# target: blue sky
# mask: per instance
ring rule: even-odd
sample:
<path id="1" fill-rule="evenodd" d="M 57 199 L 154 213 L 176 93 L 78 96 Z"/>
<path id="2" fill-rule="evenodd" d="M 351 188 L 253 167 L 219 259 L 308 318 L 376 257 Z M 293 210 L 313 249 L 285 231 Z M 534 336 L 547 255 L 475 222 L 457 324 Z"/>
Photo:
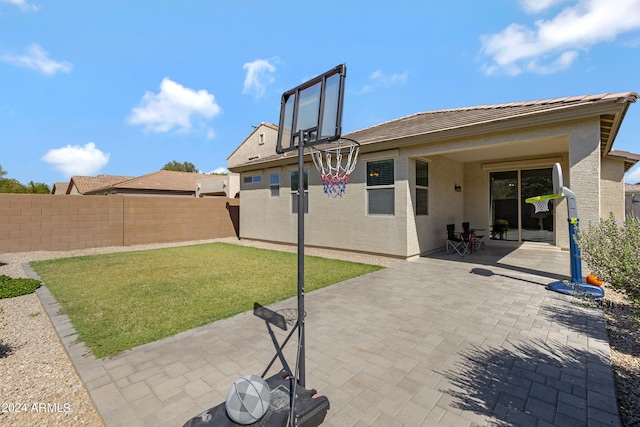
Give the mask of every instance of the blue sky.
<path id="1" fill-rule="evenodd" d="M 489 3 L 469 0 L 372 2 L 359 0 L 311 2 L 237 0 L 233 1 L 93 0 L 0 0 L 0 164 L 10 179 L 49 183 L 68 180 L 70 176 L 104 174 L 137 176 L 157 171 L 170 161 L 192 162 L 202 173 L 225 169 L 227 157 L 260 122 L 278 123 L 281 93 L 341 63 L 348 65 L 343 128 L 344 133 L 422 111 L 590 94 L 640 91 L 640 0 L 493 0 Z M 640 153 L 640 104 L 630 107 L 613 149 Z M 627 173 L 626 182 L 640 182 L 640 166 Z"/>

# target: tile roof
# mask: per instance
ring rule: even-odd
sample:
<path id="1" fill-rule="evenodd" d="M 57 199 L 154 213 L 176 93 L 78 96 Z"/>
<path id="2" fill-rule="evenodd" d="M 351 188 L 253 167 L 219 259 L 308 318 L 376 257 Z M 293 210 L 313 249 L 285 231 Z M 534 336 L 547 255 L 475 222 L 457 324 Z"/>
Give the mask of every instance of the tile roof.
<path id="1" fill-rule="evenodd" d="M 608 153 L 607 157 L 623 160 L 625 163 L 625 172 L 627 171 L 637 163 L 640 161 L 640 154 L 637 154 L 625 151 L 617 150 L 612 150 Z"/>
<path id="2" fill-rule="evenodd" d="M 196 189 L 196 182 L 202 179 L 211 178 L 211 175 L 198 173 L 161 170 L 156 172 L 119 182 L 111 186 L 115 189 L 154 190 L 169 191 L 191 191 L 195 193 Z"/>
<path id="3" fill-rule="evenodd" d="M 531 123 L 558 120 L 558 116 L 549 113 L 566 114 L 571 118 L 595 117 L 599 116 L 601 125 L 601 147 L 602 155 L 608 154 L 629 104 L 636 102 L 638 95 L 635 91 L 619 93 L 576 96 L 519 102 L 458 108 L 421 112 L 344 134 L 342 135 L 355 140 L 364 146 L 375 143 L 396 141 L 412 137 L 434 135 L 450 131 L 467 132 L 472 135 L 482 125 L 505 126 L 522 126 L 522 122 L 511 125 L 515 119 L 529 119 Z M 247 162 L 232 169 L 236 170 L 274 161 L 288 161 L 285 159 L 297 157 L 296 150 Z"/>
<path id="4" fill-rule="evenodd" d="M 131 176 L 97 175 L 99 176 L 73 176 L 70 183 L 75 185 L 79 193 L 83 194 L 93 190 L 99 188 L 110 186 L 114 184 L 131 178 Z"/>
<path id="5" fill-rule="evenodd" d="M 510 119 L 536 116 L 553 111 L 557 111 L 607 102 L 635 102 L 639 95 L 634 92 L 592 95 L 556 98 L 541 100 L 449 109 L 418 113 L 345 134 L 344 136 L 354 139 L 362 144 L 397 139 L 426 134 L 502 121 Z"/>
<path id="6" fill-rule="evenodd" d="M 56 194 L 58 195 L 62 194 L 66 194 L 69 184 L 68 180 L 67 182 L 55 182 L 52 187 L 51 190 L 52 194 Z"/>

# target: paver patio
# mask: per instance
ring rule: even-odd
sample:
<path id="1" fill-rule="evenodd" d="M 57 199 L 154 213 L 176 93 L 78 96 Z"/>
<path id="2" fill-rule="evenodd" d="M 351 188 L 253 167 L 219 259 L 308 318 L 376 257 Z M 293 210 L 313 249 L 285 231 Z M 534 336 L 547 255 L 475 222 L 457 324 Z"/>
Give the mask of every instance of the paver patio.
<path id="1" fill-rule="evenodd" d="M 464 258 L 444 254 L 410 261 L 307 294 L 306 351 L 307 386 L 328 397 L 331 405 L 324 426 L 432 426 L 511 425 L 526 426 L 565 425 L 620 426 L 608 343 L 602 312 L 576 304 L 575 299 L 545 290 L 547 282 L 569 277 L 569 253 L 536 247 L 489 248 Z M 249 312 L 139 347 L 109 359 L 95 360 L 81 343 L 76 344 L 73 328 L 45 287 L 37 292 L 107 426 L 180 426 L 199 413 L 223 401 L 232 382 L 248 373 L 261 374 L 276 351 L 264 321 Z M 295 364 L 295 338 L 283 352 L 292 369 Z M 295 298 L 268 307 L 276 311 L 296 307 Z M 277 340 L 281 342 L 288 332 L 274 328 Z M 281 366 L 277 361 L 269 374 L 276 373 Z"/>

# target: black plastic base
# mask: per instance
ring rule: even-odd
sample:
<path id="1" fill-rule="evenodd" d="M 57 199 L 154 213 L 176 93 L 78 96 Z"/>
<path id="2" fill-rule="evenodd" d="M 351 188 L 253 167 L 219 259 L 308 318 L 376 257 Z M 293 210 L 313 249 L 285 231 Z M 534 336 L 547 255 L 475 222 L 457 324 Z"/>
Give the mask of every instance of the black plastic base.
<path id="1" fill-rule="evenodd" d="M 281 372 L 265 380 L 270 387 L 270 403 L 268 412 L 255 423 L 249 426 L 286 426 L 289 418 L 290 408 L 292 381 L 287 373 Z M 295 400 L 294 415 L 295 421 L 293 425 L 303 427 L 316 427 L 323 423 L 329 407 L 329 400 L 324 396 L 316 396 L 316 391 L 312 389 L 307 389 L 297 386 L 296 391 L 297 396 Z M 240 426 L 228 417 L 224 402 L 198 415 L 185 423 L 183 427 L 212 426 Z"/>

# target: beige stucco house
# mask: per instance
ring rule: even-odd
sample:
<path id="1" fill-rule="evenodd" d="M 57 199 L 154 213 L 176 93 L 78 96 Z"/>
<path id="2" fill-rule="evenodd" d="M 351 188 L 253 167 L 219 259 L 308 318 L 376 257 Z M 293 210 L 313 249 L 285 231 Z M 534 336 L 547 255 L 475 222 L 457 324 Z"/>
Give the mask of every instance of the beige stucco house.
<path id="1" fill-rule="evenodd" d="M 624 219 L 624 173 L 640 159 L 639 155 L 613 150 L 613 145 L 628 108 L 639 97 L 635 92 L 581 96 L 423 112 L 346 134 L 362 144 L 357 167 L 351 176 L 344 196 L 335 200 L 324 195 L 319 175 L 309 157 L 304 160 L 308 171 L 307 210 L 305 240 L 307 245 L 390 255 L 404 258 L 445 248 L 447 224 L 455 224 L 459 230 L 463 221 L 469 221 L 472 228 L 484 230 L 486 245 L 526 243 L 569 247 L 566 200 L 550 201 L 548 214 L 536 214 L 532 205 L 524 202 L 527 197 L 552 192 L 551 172 L 554 162 L 562 164 L 564 184 L 576 194 L 581 225 L 596 221 L 612 212 L 617 218 Z M 276 155 L 277 126 L 263 123 L 228 157 L 228 169 L 240 174 L 241 202 L 240 227 L 242 238 L 291 243 L 297 242 L 297 205 L 290 181 L 297 178 L 297 151 Z M 491 232 L 500 221 L 509 225 L 504 233 Z"/>

